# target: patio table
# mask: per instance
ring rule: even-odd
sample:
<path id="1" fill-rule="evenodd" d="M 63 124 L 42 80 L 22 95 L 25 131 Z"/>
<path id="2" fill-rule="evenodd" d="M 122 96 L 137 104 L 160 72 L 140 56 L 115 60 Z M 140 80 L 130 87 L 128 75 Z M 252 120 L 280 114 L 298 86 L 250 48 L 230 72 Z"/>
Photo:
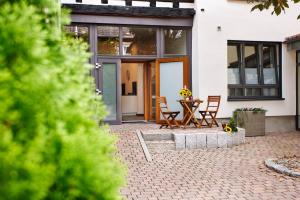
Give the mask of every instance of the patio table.
<path id="1" fill-rule="evenodd" d="M 195 99 L 189 100 L 181 99 L 183 100 L 178 100 L 179 104 L 180 103 L 184 110 L 184 116 L 182 120 L 183 129 L 184 128 L 192 123 L 193 123 L 195 127 L 200 128 L 201 128 L 201 124 L 198 120 L 195 115 L 195 113 L 199 107 L 202 102 L 203 104 L 203 101 L 199 99 Z"/>

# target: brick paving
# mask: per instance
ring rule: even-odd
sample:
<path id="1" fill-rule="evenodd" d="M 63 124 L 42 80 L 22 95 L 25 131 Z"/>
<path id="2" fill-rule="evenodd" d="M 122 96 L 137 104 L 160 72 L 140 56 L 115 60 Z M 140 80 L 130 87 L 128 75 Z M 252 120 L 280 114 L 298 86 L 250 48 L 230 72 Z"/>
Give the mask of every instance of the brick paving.
<path id="1" fill-rule="evenodd" d="M 221 199 L 244 200 L 277 200 L 281 199 L 288 200 L 300 200 L 300 178 L 294 178 L 279 174 L 268 169 L 264 166 L 263 161 L 268 158 L 279 157 L 286 155 L 300 155 L 300 133 L 296 132 L 286 133 L 270 133 L 263 137 L 247 138 L 246 144 L 227 149 L 198 150 L 180 151 L 169 151 L 161 153 L 152 154 L 153 162 L 150 163 L 146 161 L 137 137 L 134 131 L 137 129 L 148 129 L 159 128 L 155 125 L 135 124 L 127 124 L 120 126 L 111 126 L 112 131 L 119 137 L 118 148 L 121 156 L 128 167 L 127 186 L 120 191 L 126 200 L 210 200 Z"/>

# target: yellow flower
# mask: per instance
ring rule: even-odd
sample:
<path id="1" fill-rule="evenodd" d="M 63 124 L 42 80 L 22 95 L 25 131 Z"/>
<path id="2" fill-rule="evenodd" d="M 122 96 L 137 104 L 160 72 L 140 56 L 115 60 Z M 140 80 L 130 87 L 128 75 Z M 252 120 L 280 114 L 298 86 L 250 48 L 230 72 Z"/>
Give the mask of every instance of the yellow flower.
<path id="1" fill-rule="evenodd" d="M 232 128 L 228 126 L 228 125 L 227 123 L 224 129 L 224 131 L 230 134 L 232 133 Z"/>
<path id="2" fill-rule="evenodd" d="M 192 92 L 188 89 L 182 88 L 179 92 L 180 96 L 185 97 L 187 97 L 192 96 Z"/>

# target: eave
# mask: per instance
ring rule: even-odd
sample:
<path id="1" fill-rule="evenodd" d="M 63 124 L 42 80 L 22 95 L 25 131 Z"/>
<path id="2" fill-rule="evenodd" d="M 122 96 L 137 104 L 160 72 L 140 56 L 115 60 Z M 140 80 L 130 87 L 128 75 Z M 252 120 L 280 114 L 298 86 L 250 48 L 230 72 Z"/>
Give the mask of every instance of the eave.
<path id="1" fill-rule="evenodd" d="M 138 17 L 143 17 L 164 18 L 192 18 L 195 14 L 195 10 L 191 8 L 175 8 L 153 7 L 146 7 L 124 6 L 101 5 L 74 4 L 63 4 L 62 6 L 63 8 L 67 8 L 71 10 L 71 14 L 77 14 L 107 16 L 115 16 Z"/>

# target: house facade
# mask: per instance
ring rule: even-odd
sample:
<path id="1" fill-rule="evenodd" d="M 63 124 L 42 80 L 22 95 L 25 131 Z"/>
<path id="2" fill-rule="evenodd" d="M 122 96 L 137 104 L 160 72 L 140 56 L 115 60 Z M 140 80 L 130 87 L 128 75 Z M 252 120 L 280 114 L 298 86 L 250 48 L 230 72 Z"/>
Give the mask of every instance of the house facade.
<path id="1" fill-rule="evenodd" d="M 90 44 L 90 50 L 93 54 L 90 62 L 95 65 L 94 72 L 96 87 L 96 92 L 102 96 L 109 111 L 109 115 L 106 120 L 111 123 L 119 124 L 123 121 L 159 121 L 160 117 L 156 103 L 156 96 L 166 96 L 171 110 L 182 110 L 178 101 L 180 88 L 185 87 L 192 89 L 193 95 L 205 101 L 208 95 L 221 95 L 221 104 L 218 118 L 227 118 L 232 116 L 232 111 L 241 107 L 259 107 L 267 110 L 266 127 L 267 131 L 281 131 L 293 130 L 299 125 L 296 119 L 298 104 L 297 92 L 296 59 L 296 50 L 290 47 L 292 43 L 285 38 L 300 32 L 300 27 L 297 20 L 300 8 L 297 4 L 292 6 L 285 14 L 277 17 L 270 15 L 270 11 L 259 12 L 259 11 L 250 12 L 253 5 L 241 0 L 182 0 L 178 1 L 164 0 L 157 1 L 101 0 L 62 0 L 63 7 L 71 8 L 72 14 L 72 25 L 66 28 L 77 37 L 81 37 Z"/>

